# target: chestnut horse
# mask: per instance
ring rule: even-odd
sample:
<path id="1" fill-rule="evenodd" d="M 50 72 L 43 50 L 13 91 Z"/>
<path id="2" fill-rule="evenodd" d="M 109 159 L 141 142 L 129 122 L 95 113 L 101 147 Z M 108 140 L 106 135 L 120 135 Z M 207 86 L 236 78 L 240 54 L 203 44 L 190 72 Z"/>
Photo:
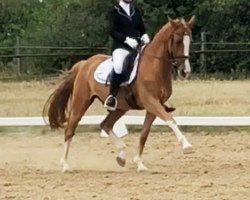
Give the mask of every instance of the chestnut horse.
<path id="1" fill-rule="evenodd" d="M 172 69 L 174 65 L 178 67 L 189 61 L 189 55 L 191 39 L 191 29 L 194 23 L 194 15 L 189 21 L 185 21 L 183 18 L 174 20 L 170 19 L 160 30 L 146 47 L 141 56 L 136 78 L 129 87 L 121 87 L 118 96 L 118 106 L 116 111 L 109 112 L 104 121 L 100 124 L 101 128 L 106 132 L 117 146 L 119 150 L 116 160 L 120 166 L 125 166 L 126 158 L 126 146 L 121 138 L 118 138 L 112 130 L 116 121 L 126 113 L 129 109 L 146 109 L 146 114 L 142 132 L 140 136 L 138 150 L 134 160 L 137 165 L 137 170 L 142 171 L 147 169 L 143 162 L 142 155 L 145 143 L 148 137 L 151 125 L 157 116 L 165 122 L 172 129 L 182 147 L 183 153 L 189 153 L 193 151 L 191 145 L 178 127 L 173 117 L 164 104 L 170 98 L 172 91 Z M 86 60 L 76 63 L 66 75 L 60 85 L 51 95 L 45 105 L 44 110 L 48 112 L 49 123 L 51 128 L 58 128 L 66 126 L 65 133 L 65 142 L 64 153 L 61 162 L 63 171 L 67 171 L 69 168 L 67 161 L 70 144 L 76 128 L 83 115 L 96 97 L 103 103 L 109 93 L 109 86 L 97 82 L 94 78 L 94 73 L 98 65 L 110 57 L 103 55 L 95 55 Z M 134 100 L 132 105 L 128 99 L 128 94 Z M 186 70 L 187 74 L 191 70 Z"/>

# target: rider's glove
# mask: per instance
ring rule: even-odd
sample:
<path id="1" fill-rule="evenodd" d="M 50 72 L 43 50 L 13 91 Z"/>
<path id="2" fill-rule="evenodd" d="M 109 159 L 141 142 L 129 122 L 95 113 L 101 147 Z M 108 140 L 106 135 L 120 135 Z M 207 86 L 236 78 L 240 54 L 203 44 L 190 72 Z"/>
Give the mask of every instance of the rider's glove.
<path id="1" fill-rule="evenodd" d="M 124 43 L 128 44 L 131 48 L 136 49 L 137 45 L 138 47 L 138 43 L 135 39 L 128 37 L 127 36 Z"/>
<path id="2" fill-rule="evenodd" d="M 144 44 L 148 44 L 150 42 L 150 38 L 149 38 L 148 34 L 143 34 L 141 38 L 141 40 Z"/>

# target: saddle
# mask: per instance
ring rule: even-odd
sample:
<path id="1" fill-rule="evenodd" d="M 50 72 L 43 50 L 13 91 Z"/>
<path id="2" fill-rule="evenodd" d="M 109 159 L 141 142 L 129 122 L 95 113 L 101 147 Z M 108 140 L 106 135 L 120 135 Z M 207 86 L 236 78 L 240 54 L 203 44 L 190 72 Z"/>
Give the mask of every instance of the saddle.
<path id="1" fill-rule="evenodd" d="M 127 55 L 124 61 L 124 66 L 122 71 L 122 75 L 123 79 L 121 85 L 122 86 L 128 85 L 132 83 L 136 76 L 138 66 L 139 58 L 140 55 L 136 52 L 138 51 L 132 51 L 131 53 Z M 111 76 L 113 71 L 113 64 L 112 57 L 110 57 L 99 65 L 96 70 L 94 74 L 94 77 L 97 82 L 102 84 L 106 84 L 109 85 L 110 83 Z"/>

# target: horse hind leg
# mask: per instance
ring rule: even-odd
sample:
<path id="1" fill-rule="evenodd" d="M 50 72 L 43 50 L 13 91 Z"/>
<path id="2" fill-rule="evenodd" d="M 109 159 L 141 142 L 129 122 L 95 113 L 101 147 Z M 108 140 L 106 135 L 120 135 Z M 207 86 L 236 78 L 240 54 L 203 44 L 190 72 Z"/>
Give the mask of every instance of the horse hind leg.
<path id="1" fill-rule="evenodd" d="M 68 160 L 68 155 L 71 142 L 73 137 L 75 133 L 75 129 L 77 128 L 79 122 L 89 106 L 89 102 L 84 102 L 81 107 L 77 108 L 71 112 L 68 122 L 67 128 L 65 130 L 65 135 L 64 152 L 61 160 L 62 170 L 64 172 L 66 172 L 70 170 L 67 160 Z M 78 108 L 81 111 L 77 112 Z"/>
<path id="2" fill-rule="evenodd" d="M 144 165 L 142 157 L 142 155 L 144 148 L 146 142 L 150 131 L 151 126 L 156 117 L 156 116 L 148 112 L 147 111 L 146 116 L 144 122 L 142 133 L 141 133 L 139 141 L 138 150 L 136 156 L 134 157 L 134 161 L 137 165 L 137 171 L 139 172 L 148 170 L 148 168 Z"/>
<path id="3" fill-rule="evenodd" d="M 101 129 L 105 131 L 110 137 L 119 150 L 119 153 L 117 157 L 116 158 L 117 163 L 121 166 L 124 167 L 126 163 L 126 146 L 122 139 L 118 137 L 117 136 L 113 131 L 113 127 L 115 123 L 120 117 L 124 115 L 126 111 L 121 110 L 118 110 L 110 112 L 101 124 Z"/>
<path id="4" fill-rule="evenodd" d="M 71 139 L 70 139 L 66 141 L 65 140 L 64 147 L 64 152 L 62 157 L 60 161 L 60 163 L 62 167 L 62 172 L 66 172 L 70 170 L 70 168 L 67 161 L 68 157 L 69 150 L 71 141 Z"/>
<path id="5" fill-rule="evenodd" d="M 81 87 L 75 87 L 73 94 L 71 103 L 69 116 L 67 126 L 65 130 L 65 135 L 64 152 L 62 157 L 61 160 L 62 171 L 65 172 L 70 170 L 69 166 L 67 161 L 68 159 L 69 150 L 72 139 L 75 133 L 75 129 L 77 128 L 79 122 L 86 111 L 91 104 L 91 102 L 89 98 L 89 92 L 88 88 L 84 88 L 82 84 Z"/>

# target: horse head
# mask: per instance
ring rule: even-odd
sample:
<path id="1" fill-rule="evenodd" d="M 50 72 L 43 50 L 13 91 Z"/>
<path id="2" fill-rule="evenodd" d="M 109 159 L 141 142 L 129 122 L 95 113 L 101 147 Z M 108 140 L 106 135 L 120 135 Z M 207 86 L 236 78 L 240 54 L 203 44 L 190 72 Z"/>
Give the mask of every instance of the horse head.
<path id="1" fill-rule="evenodd" d="M 169 37 L 167 41 L 167 51 L 168 59 L 172 60 L 173 65 L 177 67 L 178 69 L 178 75 L 182 77 L 187 78 L 189 77 L 191 73 L 191 69 L 189 61 L 190 53 L 190 49 L 192 38 L 192 29 L 195 19 L 194 15 L 189 21 L 185 21 L 183 18 L 174 20 L 169 18 L 169 23 L 171 28 Z"/>

